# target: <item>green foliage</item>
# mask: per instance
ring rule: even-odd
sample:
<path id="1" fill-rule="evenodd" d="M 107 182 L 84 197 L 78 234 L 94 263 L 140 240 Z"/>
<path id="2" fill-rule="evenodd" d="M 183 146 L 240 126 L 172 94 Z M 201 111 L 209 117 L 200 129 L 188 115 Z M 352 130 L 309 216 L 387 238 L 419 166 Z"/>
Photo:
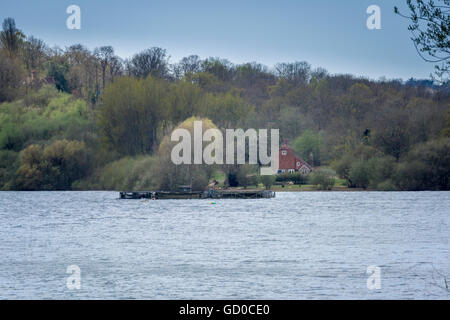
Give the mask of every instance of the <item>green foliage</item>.
<path id="1" fill-rule="evenodd" d="M 18 161 L 17 163 L 18 157 L 18 153 L 13 151 L 7 150 L 0 150 L 0 190 L 7 190 L 14 189 L 15 179 L 15 172 L 17 169 Z"/>
<path id="2" fill-rule="evenodd" d="M 391 178 L 395 170 L 396 166 L 395 158 L 387 156 L 378 156 L 372 158 L 368 160 L 367 165 L 370 171 L 370 178 L 369 187 L 378 189 L 379 185 L 383 185 L 382 190 L 388 190 L 386 189 L 393 190 L 393 184 Z"/>
<path id="3" fill-rule="evenodd" d="M 131 178 L 135 162 L 132 158 L 121 158 L 121 159 L 112 163 L 108 164 L 103 168 L 98 181 L 100 189 L 111 190 L 130 190 L 133 188 L 134 182 Z"/>
<path id="4" fill-rule="evenodd" d="M 25 106 L 29 106 L 41 108 L 45 108 L 50 102 L 53 99 L 58 97 L 59 95 L 57 89 L 53 86 L 49 85 L 45 85 L 38 90 L 29 92 L 28 95 L 25 96 L 23 101 Z"/>
<path id="5" fill-rule="evenodd" d="M 238 187 L 239 185 L 238 177 L 238 173 L 235 171 L 229 171 L 227 174 L 227 185 L 230 187 Z"/>
<path id="6" fill-rule="evenodd" d="M 168 76 L 168 56 L 166 50 L 158 47 L 152 47 L 134 55 L 130 62 L 130 69 L 131 73 L 137 77 L 144 78 L 148 76 L 159 78 L 164 78 Z"/>
<path id="7" fill-rule="evenodd" d="M 83 100 L 77 99 L 70 95 L 56 92 L 45 85 L 41 90 L 31 93 L 32 98 L 17 101 L 0 105 L 0 149 L 7 149 L 19 151 L 25 146 L 34 143 L 39 143 L 50 140 L 67 139 L 71 140 L 84 139 L 90 134 L 92 121 L 87 105 Z"/>
<path id="8" fill-rule="evenodd" d="M 8 53 L 9 57 L 15 57 L 18 53 L 23 41 L 24 35 L 16 26 L 14 18 L 9 17 L 5 18 L 2 24 L 3 29 L 0 33 L 0 43 L 2 48 Z"/>
<path id="9" fill-rule="evenodd" d="M 351 181 L 350 178 L 350 170 L 352 166 L 352 161 L 353 163 L 354 159 L 353 155 L 349 154 L 346 154 L 339 159 L 338 159 L 332 163 L 332 166 L 336 172 L 339 176 L 347 181 L 347 185 L 351 187 L 353 186 Z"/>
<path id="10" fill-rule="evenodd" d="M 169 101 L 170 112 L 167 116 L 174 123 L 179 123 L 192 116 L 199 116 L 203 113 L 200 109 L 204 93 L 198 85 L 191 83 L 187 81 L 181 81 L 171 85 L 171 92 L 168 97 Z"/>
<path id="11" fill-rule="evenodd" d="M 227 91 L 230 89 L 230 85 L 222 81 L 212 74 L 205 72 L 199 72 L 194 74 L 190 74 L 185 78 L 189 81 L 197 85 L 204 90 L 209 92 L 216 93 L 222 93 Z"/>
<path id="12" fill-rule="evenodd" d="M 280 110 L 278 122 L 280 128 L 282 128 L 283 135 L 290 137 L 295 137 L 299 135 L 303 128 L 307 127 L 307 120 L 304 114 L 299 112 L 298 108 L 294 107 L 285 107 Z M 298 151 L 299 155 L 301 150 L 302 152 L 304 147 L 304 142 L 301 140 Z M 294 142 L 294 148 L 295 146 L 295 142 L 300 138 L 298 137 Z M 307 158 L 309 160 L 309 153 Z"/>
<path id="13" fill-rule="evenodd" d="M 260 175 L 259 178 L 259 180 L 263 185 L 266 189 L 270 189 L 271 186 L 275 183 L 276 179 L 276 175 Z"/>
<path id="14" fill-rule="evenodd" d="M 158 182 L 155 175 L 158 164 L 158 158 L 147 156 L 139 156 L 137 157 L 125 157 L 107 164 L 95 175 L 79 184 L 77 187 L 82 189 L 87 188 L 106 190 L 135 190 L 139 191 L 152 190 L 158 187 Z"/>
<path id="15" fill-rule="evenodd" d="M 0 149 L 2 149 L 20 151 L 24 138 L 23 136 L 23 132 L 19 130 L 19 128 L 12 123 L 9 122 L 5 124 L 0 128 Z"/>
<path id="16" fill-rule="evenodd" d="M 380 191 L 396 191 L 397 189 L 397 188 L 392 180 L 388 179 L 380 183 L 376 186 L 376 189 Z"/>
<path id="17" fill-rule="evenodd" d="M 211 170 L 201 165 L 175 165 L 169 161 L 165 161 L 161 156 L 158 160 L 157 172 L 155 174 L 156 180 L 157 178 L 159 188 L 162 190 L 179 191 L 180 187 L 185 186 L 191 186 L 193 191 L 201 191 L 205 190 L 209 182 L 211 175 Z"/>
<path id="18" fill-rule="evenodd" d="M 353 152 L 344 154 L 340 159 L 334 162 L 332 166 L 340 177 L 346 180 L 349 187 L 369 188 L 367 187 L 377 188 L 377 185 L 391 178 L 396 165 L 395 157 L 387 156 L 372 147 L 362 144 L 356 148 Z"/>
<path id="19" fill-rule="evenodd" d="M 204 164 L 200 165 L 196 164 L 185 164 L 175 165 L 171 160 L 172 147 L 179 142 L 171 142 L 169 136 L 165 136 L 160 145 L 158 151 L 158 171 L 156 175 L 158 179 L 160 188 L 164 190 L 178 190 L 180 186 L 185 186 L 192 185 L 192 190 L 199 191 L 203 191 L 207 186 L 212 175 L 216 168 L 215 165 L 210 165 Z M 185 129 L 189 131 L 191 136 L 191 146 L 194 146 L 194 121 L 201 121 L 203 130 L 205 131 L 216 127 L 212 121 L 206 118 L 190 117 L 177 126 L 176 129 Z M 193 153 L 191 153 L 191 163 L 194 163 Z M 203 143 L 204 148 L 207 143 Z"/>
<path id="20" fill-rule="evenodd" d="M 236 181 L 238 186 L 246 188 L 250 185 L 254 185 L 257 184 L 256 173 L 258 169 L 259 168 L 255 165 L 251 165 L 246 164 L 242 165 L 239 165 L 238 168 L 236 175 Z"/>
<path id="21" fill-rule="evenodd" d="M 110 147 L 116 150 L 123 155 L 129 155 L 148 154 L 160 143 L 157 135 L 163 120 L 167 116 L 168 106 L 166 93 L 167 89 L 167 85 L 160 80 L 150 77 L 144 79 L 122 78 L 118 79 L 113 83 L 107 86 L 104 97 L 104 101 L 98 112 L 98 124 L 104 140 Z"/>
<path id="22" fill-rule="evenodd" d="M 47 76 L 53 78 L 56 87 L 59 91 L 66 92 L 70 92 L 70 90 L 68 82 L 66 78 L 66 74 L 67 74 L 69 70 L 69 66 L 65 63 L 58 63 L 54 61 L 50 61 L 48 69 Z"/>
<path id="23" fill-rule="evenodd" d="M 244 119 L 253 111 L 253 107 L 240 97 L 237 92 L 227 92 L 229 93 L 216 95 L 210 94 L 206 94 L 203 100 L 202 112 L 206 117 L 211 119 L 218 127 L 225 128 L 233 128 L 233 124 L 237 124 Z"/>
<path id="24" fill-rule="evenodd" d="M 23 91 L 21 87 L 24 77 L 25 77 L 23 68 L 21 67 L 20 63 L 17 59 L 8 57 L 0 52 L 0 103 L 6 101 L 11 101 L 17 98 L 21 93 Z"/>
<path id="25" fill-rule="evenodd" d="M 432 141 L 417 146 L 409 152 L 405 159 L 398 167 L 395 173 L 395 183 L 400 190 L 449 190 L 450 188 L 450 138 L 444 138 Z"/>
<path id="26" fill-rule="evenodd" d="M 448 190 L 450 187 L 449 183 L 450 169 L 448 164 L 450 163 L 450 138 L 441 138 L 418 145 L 414 148 L 397 163 L 394 157 L 385 155 L 375 152 L 370 153 L 370 148 L 360 149 L 360 153 L 352 155 L 348 154 L 343 157 L 334 163 L 334 167 L 339 175 L 347 181 L 350 187 L 368 188 L 369 187 L 381 190 Z"/>
<path id="27" fill-rule="evenodd" d="M 308 178 L 308 182 L 313 185 L 319 190 L 331 190 L 335 184 L 336 181 L 335 177 L 336 173 L 332 170 L 328 169 L 323 169 L 319 170 L 316 170 L 311 173 Z"/>
<path id="28" fill-rule="evenodd" d="M 390 121 L 386 121 L 386 127 L 381 130 L 377 131 L 374 138 L 374 145 L 384 152 L 386 154 L 394 157 L 398 161 L 402 155 L 406 153 L 410 145 L 410 136 L 407 131 L 406 121 L 401 115 L 402 119 L 397 120 L 404 123 L 401 124 L 393 120 L 394 115 L 391 115 Z"/>
<path id="29" fill-rule="evenodd" d="M 299 185 L 306 184 L 308 180 L 308 179 L 307 175 L 303 174 L 300 172 L 296 172 L 294 173 L 288 173 L 278 174 L 276 177 L 276 182 L 281 182 L 285 183 L 288 182 L 292 182 L 295 184 Z"/>
<path id="30" fill-rule="evenodd" d="M 349 179 L 354 187 L 364 188 L 365 189 L 369 186 L 371 177 L 371 168 L 368 162 L 367 162 L 363 160 L 358 160 L 353 163 L 349 172 Z"/>
<path id="31" fill-rule="evenodd" d="M 247 186 L 258 186 L 260 182 L 259 176 L 257 174 L 253 174 L 248 176 L 247 177 Z"/>
<path id="32" fill-rule="evenodd" d="M 315 134 L 310 130 L 306 130 L 303 134 L 295 139 L 293 143 L 293 147 L 296 152 L 307 161 L 312 157 L 315 165 L 320 165 L 320 157 L 321 139 L 320 134 Z"/>
<path id="33" fill-rule="evenodd" d="M 257 165 L 251 165 L 247 164 L 239 165 L 225 165 L 227 164 L 221 166 L 223 171 L 225 172 L 226 178 L 224 184 L 230 187 L 236 187 L 240 186 L 245 188 L 250 185 L 257 185 L 258 181 L 257 174 L 259 173 L 259 169 Z"/>
<path id="34" fill-rule="evenodd" d="M 445 137 L 449 138 L 450 136 L 450 109 L 447 110 L 446 119 L 446 124 L 444 129 L 442 130 L 441 135 L 443 137 Z"/>
<path id="35" fill-rule="evenodd" d="M 192 182 L 191 186 L 193 191 L 204 191 L 209 182 L 210 176 L 208 171 L 202 170 L 195 170 L 193 174 L 192 175 Z"/>
<path id="36" fill-rule="evenodd" d="M 84 143 L 77 141 L 59 140 L 44 148 L 38 145 L 32 145 L 21 151 L 19 162 L 20 165 L 17 171 L 17 187 L 21 190 L 65 190 L 70 189 L 73 182 L 84 177 L 88 173 L 89 167 L 89 157 Z"/>

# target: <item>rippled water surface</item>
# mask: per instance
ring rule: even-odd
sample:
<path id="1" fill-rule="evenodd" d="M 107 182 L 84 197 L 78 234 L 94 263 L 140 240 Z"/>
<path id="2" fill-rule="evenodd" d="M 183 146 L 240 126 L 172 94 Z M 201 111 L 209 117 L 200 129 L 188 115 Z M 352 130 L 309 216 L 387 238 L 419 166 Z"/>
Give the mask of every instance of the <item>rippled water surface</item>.
<path id="1" fill-rule="evenodd" d="M 278 193 L 276 199 L 234 200 L 217 200 L 215 205 L 209 200 L 163 200 L 157 201 L 119 200 L 117 192 L 0 192 L 0 299 L 96 299 L 100 298 L 139 299 L 220 299 L 352 299 L 356 298 L 385 299 L 399 298 L 450 299 L 450 292 L 445 287 L 445 277 L 450 286 L 450 192 L 322 192 Z M 81 289 L 69 290 L 66 286 L 68 265 L 77 265 L 81 270 Z M 381 273 L 381 289 L 369 290 L 367 286 L 367 266 L 379 266 Z"/>

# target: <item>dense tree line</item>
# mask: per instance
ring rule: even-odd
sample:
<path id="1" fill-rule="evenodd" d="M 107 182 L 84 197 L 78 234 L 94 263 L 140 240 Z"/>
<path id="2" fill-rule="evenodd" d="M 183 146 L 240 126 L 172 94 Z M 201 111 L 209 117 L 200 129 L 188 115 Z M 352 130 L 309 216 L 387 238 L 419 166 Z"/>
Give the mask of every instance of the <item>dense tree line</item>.
<path id="1" fill-rule="evenodd" d="M 377 81 L 348 75 L 332 75 L 322 68 L 315 68 L 303 61 L 276 64 L 272 69 L 256 62 L 236 65 L 225 59 L 200 57 L 193 55 L 171 64 L 167 51 L 157 47 L 149 48 L 125 60 L 116 56 L 111 46 L 101 46 L 92 51 L 81 45 L 73 45 L 64 49 L 48 47 L 43 41 L 31 36 L 27 37 L 17 28 L 13 19 L 9 18 L 2 25 L 0 54 L 0 188 L 26 190 L 53 189 L 81 189 L 174 188 L 178 185 L 193 182 L 200 190 L 214 178 L 215 170 L 225 173 L 227 185 L 254 185 L 257 168 L 250 166 L 195 167 L 170 165 L 167 156 L 167 138 L 176 126 L 189 127 L 193 117 L 201 118 L 221 130 L 228 128 L 279 128 L 282 141 L 286 141 L 306 160 L 316 166 L 330 167 L 352 187 L 392 190 L 448 190 L 450 169 L 449 151 L 450 115 L 449 93 L 445 86 L 381 79 Z M 311 176 L 323 189 L 330 189 L 332 172 L 326 168 Z M 265 186 L 274 182 L 264 177 Z"/>

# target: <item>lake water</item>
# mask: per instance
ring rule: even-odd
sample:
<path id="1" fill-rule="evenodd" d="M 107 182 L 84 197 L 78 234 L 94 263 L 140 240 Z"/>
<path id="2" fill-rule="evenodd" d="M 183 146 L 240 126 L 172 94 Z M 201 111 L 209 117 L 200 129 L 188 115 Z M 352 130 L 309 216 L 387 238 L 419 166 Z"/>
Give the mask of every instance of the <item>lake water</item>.
<path id="1" fill-rule="evenodd" d="M 217 200 L 215 205 L 209 200 L 162 200 L 158 201 L 118 200 L 118 192 L 0 192 L 0 299 L 7 299 L 207 299 L 394 299 L 450 299 L 450 291 L 445 288 L 445 278 L 450 286 L 450 192 L 320 192 L 278 193 L 275 199 L 235 200 Z M 76 265 L 81 269 L 80 289 L 70 289 L 66 286 L 68 265 Z M 380 290 L 367 285 L 369 265 L 378 267 L 379 275 L 372 284 L 380 284 Z"/>

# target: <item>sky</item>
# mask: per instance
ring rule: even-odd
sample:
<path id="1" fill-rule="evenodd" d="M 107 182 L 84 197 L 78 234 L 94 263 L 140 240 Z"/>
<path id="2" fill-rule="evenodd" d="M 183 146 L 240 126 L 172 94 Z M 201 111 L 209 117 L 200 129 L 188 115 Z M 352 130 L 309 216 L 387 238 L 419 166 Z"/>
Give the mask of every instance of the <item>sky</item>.
<path id="1" fill-rule="evenodd" d="M 10 16 L 15 19 L 17 27 L 27 35 L 32 35 L 43 40 L 50 46 L 65 47 L 79 42 L 91 49 L 106 45 L 113 46 L 116 54 L 123 58 L 128 58 L 140 51 L 155 46 L 165 48 L 169 54 L 171 63 L 177 62 L 181 57 L 196 54 L 202 58 L 213 57 L 225 58 L 236 64 L 255 61 L 271 67 L 279 62 L 307 61 L 314 67 L 323 67 L 331 73 L 346 73 L 376 79 L 384 76 L 389 79 L 429 78 L 434 66 L 422 60 L 415 50 L 408 27 L 408 21 L 392 12 L 395 5 L 407 14 L 406 0 L 232 0 L 222 1 L 208 0 L 126 0 L 16 0 L 12 1 L 0 0 L 0 20 Z M 66 26 L 67 15 L 66 10 L 69 5 L 78 5 L 81 10 L 81 30 L 69 30 Z M 369 30 L 365 24 L 369 15 L 365 12 L 370 5 L 378 5 L 381 10 L 381 30 Z"/>

